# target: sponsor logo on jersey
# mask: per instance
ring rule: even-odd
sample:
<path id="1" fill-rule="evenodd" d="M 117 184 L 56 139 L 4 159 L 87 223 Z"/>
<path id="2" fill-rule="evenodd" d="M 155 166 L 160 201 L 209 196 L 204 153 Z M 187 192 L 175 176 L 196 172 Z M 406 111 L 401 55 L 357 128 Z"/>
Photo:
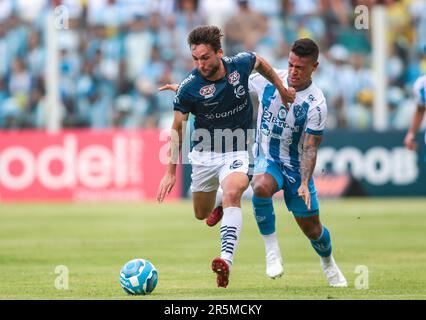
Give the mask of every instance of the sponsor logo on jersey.
<path id="1" fill-rule="evenodd" d="M 268 124 L 262 123 L 261 128 L 261 133 L 266 136 L 269 136 L 270 134 L 270 130 L 268 126 L 266 125 Z"/>
<path id="2" fill-rule="evenodd" d="M 225 62 L 230 63 L 234 60 L 230 57 L 224 57 L 222 58 Z"/>
<path id="3" fill-rule="evenodd" d="M 316 108 L 316 109 L 318 112 L 318 126 L 320 126 L 322 121 L 322 116 L 321 109 L 318 105 Z"/>
<path id="4" fill-rule="evenodd" d="M 231 73 L 228 77 L 228 81 L 231 85 L 235 86 L 239 84 L 240 74 L 239 75 L 238 71 L 235 71 Z"/>
<path id="5" fill-rule="evenodd" d="M 177 94 L 179 94 L 180 93 L 182 88 L 187 84 L 194 79 L 195 79 L 195 76 L 192 74 L 191 74 L 181 82 L 176 93 Z"/>
<path id="6" fill-rule="evenodd" d="M 241 85 L 236 88 L 234 88 L 234 92 L 235 96 L 239 99 L 241 99 L 245 94 L 246 93 L 244 88 L 243 85 Z"/>
<path id="7" fill-rule="evenodd" d="M 316 99 L 311 93 L 308 97 L 309 102 L 313 102 L 317 100 Z"/>
<path id="8" fill-rule="evenodd" d="M 215 85 L 213 84 L 202 87 L 199 91 L 200 95 L 204 96 L 205 98 L 209 98 L 213 96 L 213 95 L 216 90 Z"/>
<path id="9" fill-rule="evenodd" d="M 236 160 L 230 165 L 230 169 L 233 170 L 234 170 L 242 166 L 243 165 L 243 161 L 241 160 Z"/>
<path id="10" fill-rule="evenodd" d="M 246 99 L 244 103 L 237 106 L 234 109 L 227 111 L 209 114 L 205 114 L 205 117 L 210 120 L 214 119 L 215 117 L 216 119 L 225 118 L 231 116 L 245 109 L 248 105 L 248 101 Z"/>
<path id="11" fill-rule="evenodd" d="M 262 128 L 261 131 L 263 135 L 268 136 L 270 135 L 270 129 L 268 128 Z"/>
<path id="12" fill-rule="evenodd" d="M 299 132 L 299 126 L 295 126 L 293 127 L 285 121 L 287 116 L 287 114 L 286 109 L 281 109 L 284 111 L 282 112 L 279 112 L 278 117 L 273 115 L 273 113 L 267 110 L 263 110 L 262 117 L 262 126 L 269 127 L 268 123 L 273 124 L 280 128 L 284 128 L 284 129 L 288 128 L 293 132 Z M 284 116 L 284 113 L 282 113 L 286 112 Z M 267 135 L 266 133 L 263 134 Z"/>

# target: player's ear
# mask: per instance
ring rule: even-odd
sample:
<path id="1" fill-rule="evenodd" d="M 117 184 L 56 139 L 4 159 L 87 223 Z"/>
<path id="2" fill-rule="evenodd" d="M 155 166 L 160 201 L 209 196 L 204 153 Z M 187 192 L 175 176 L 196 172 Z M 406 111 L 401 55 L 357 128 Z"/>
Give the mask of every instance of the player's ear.
<path id="1" fill-rule="evenodd" d="M 313 71 L 316 71 L 317 67 L 318 67 L 319 63 L 317 60 L 315 63 L 314 61 L 313 67 Z"/>
<path id="2" fill-rule="evenodd" d="M 224 53 L 222 48 L 220 48 L 216 53 L 219 58 L 222 58 Z"/>

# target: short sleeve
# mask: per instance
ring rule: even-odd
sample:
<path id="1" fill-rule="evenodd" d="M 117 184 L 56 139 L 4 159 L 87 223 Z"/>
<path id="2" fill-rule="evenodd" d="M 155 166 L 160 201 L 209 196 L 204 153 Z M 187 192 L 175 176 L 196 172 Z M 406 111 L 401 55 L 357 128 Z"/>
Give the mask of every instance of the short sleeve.
<path id="1" fill-rule="evenodd" d="M 420 106 L 426 106 L 426 77 L 423 76 L 417 80 L 416 81 L 413 87 L 413 88 L 415 99 L 416 104 Z"/>
<path id="2" fill-rule="evenodd" d="M 326 123 L 327 113 L 327 108 L 325 98 L 323 101 L 315 106 L 310 108 L 308 112 L 308 119 L 306 129 L 305 131 L 310 134 L 317 135 L 322 135 L 324 131 Z"/>
<path id="3" fill-rule="evenodd" d="M 176 94 L 173 102 L 174 108 L 175 111 L 179 111 L 184 114 L 191 112 L 191 106 L 190 102 L 186 99 L 185 100 L 185 95 L 178 91 Z"/>
<path id="4" fill-rule="evenodd" d="M 234 62 L 239 65 L 241 66 L 248 71 L 248 75 L 249 74 L 253 71 L 255 63 L 256 63 L 256 54 L 253 52 L 241 52 L 239 53 L 233 57 Z"/>
<path id="5" fill-rule="evenodd" d="M 264 78 L 258 73 L 254 73 L 249 76 L 249 91 L 255 93 L 259 94 L 260 92 L 261 87 L 265 84 L 263 80 Z"/>
<path id="6" fill-rule="evenodd" d="M 258 73 L 254 73 L 249 76 L 249 91 L 254 92 L 258 93 L 256 94 L 261 94 L 262 91 L 267 84 L 269 84 L 269 81 L 260 74 Z M 287 75 L 287 70 L 284 70 L 274 69 L 277 73 L 282 80 L 283 78 L 283 83 Z"/>
<path id="7" fill-rule="evenodd" d="M 184 114 L 191 112 L 192 103 L 191 98 L 189 92 L 190 82 L 194 80 L 196 78 L 191 74 L 181 82 L 174 98 L 173 105 L 174 105 L 174 109 L 175 111 L 179 111 Z"/>

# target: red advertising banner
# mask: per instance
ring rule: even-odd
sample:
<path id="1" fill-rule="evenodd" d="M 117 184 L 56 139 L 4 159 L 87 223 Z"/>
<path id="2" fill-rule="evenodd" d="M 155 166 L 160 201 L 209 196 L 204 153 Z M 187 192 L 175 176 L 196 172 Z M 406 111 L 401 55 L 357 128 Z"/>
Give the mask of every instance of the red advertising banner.
<path id="1" fill-rule="evenodd" d="M 167 148 L 166 141 L 160 139 L 160 129 L 147 130 L 126 131 L 118 130 L 67 130 L 52 134 L 41 131 L 32 130 L 20 131 L 0 131 L 0 201 L 131 201 L 154 200 L 158 185 L 165 171 L 165 165 L 160 162 L 160 155 L 164 155 Z M 176 185 L 166 199 L 175 199 L 181 196 L 181 174 L 179 169 Z"/>

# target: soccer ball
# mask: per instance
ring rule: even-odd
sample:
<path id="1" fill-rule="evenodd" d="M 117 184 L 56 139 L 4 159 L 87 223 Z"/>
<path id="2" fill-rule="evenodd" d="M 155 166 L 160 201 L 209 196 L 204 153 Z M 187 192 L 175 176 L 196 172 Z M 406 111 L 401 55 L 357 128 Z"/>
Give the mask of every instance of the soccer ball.
<path id="1" fill-rule="evenodd" d="M 157 284 L 158 278 L 158 274 L 156 269 L 152 263 L 145 259 L 133 259 L 126 263 L 123 267 L 120 272 L 120 283 L 124 291 L 129 294 L 134 295 L 143 295 L 150 294 L 155 288 Z"/>

